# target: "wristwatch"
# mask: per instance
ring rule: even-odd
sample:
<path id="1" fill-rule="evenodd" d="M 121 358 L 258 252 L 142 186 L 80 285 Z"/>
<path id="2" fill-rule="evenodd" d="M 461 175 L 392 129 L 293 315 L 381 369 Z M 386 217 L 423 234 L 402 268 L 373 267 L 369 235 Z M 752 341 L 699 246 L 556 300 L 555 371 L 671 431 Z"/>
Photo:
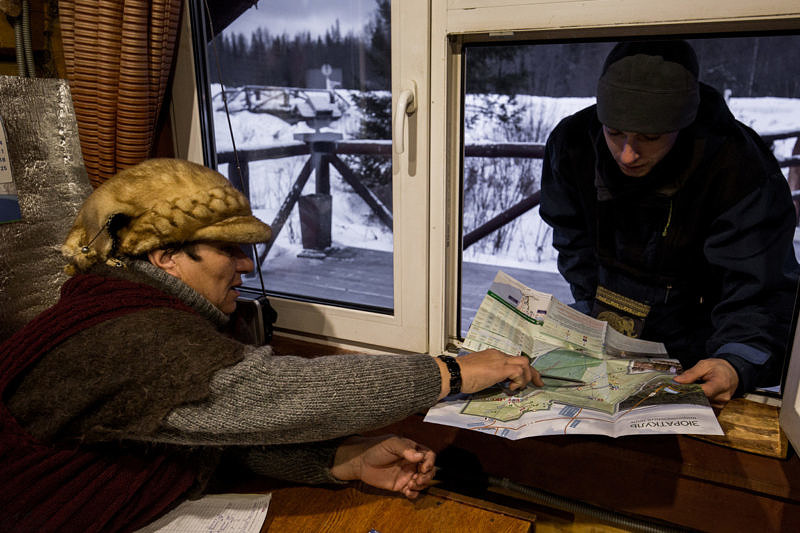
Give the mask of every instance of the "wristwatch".
<path id="1" fill-rule="evenodd" d="M 449 394 L 452 395 L 460 393 L 462 384 L 461 370 L 459 364 L 453 356 L 445 355 L 440 355 L 437 357 L 444 362 L 450 375 L 449 389 L 450 388 Z"/>

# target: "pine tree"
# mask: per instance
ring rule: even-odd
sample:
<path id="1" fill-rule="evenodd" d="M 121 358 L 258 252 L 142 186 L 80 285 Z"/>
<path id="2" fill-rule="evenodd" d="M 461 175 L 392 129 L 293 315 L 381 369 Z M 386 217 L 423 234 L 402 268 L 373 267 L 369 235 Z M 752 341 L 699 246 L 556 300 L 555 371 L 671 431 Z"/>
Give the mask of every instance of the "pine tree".
<path id="1" fill-rule="evenodd" d="M 362 92 L 354 98 L 356 105 L 361 109 L 363 118 L 359 132 L 359 136 L 364 139 L 391 139 L 391 9 L 390 0 L 378 0 L 376 11 L 366 29 L 366 38 L 369 44 L 365 51 L 365 66 L 366 77 L 362 82 Z M 368 156 L 350 156 L 346 160 L 356 174 L 360 176 L 365 185 L 370 187 L 391 210 L 391 186 L 392 180 L 391 161 L 384 157 Z"/>

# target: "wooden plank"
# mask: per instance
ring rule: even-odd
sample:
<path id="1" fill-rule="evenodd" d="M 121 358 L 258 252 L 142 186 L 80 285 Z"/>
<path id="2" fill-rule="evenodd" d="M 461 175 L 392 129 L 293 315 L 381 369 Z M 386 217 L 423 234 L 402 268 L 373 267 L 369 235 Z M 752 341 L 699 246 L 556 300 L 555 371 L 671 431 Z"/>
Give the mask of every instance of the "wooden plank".
<path id="1" fill-rule="evenodd" d="M 270 258 L 264 267 L 265 283 L 268 290 L 288 293 L 335 301 L 389 309 L 393 309 L 393 300 L 392 253 L 386 252 L 354 248 L 333 249 L 325 258 L 286 256 Z"/>
<path id="2" fill-rule="evenodd" d="M 789 447 L 788 440 L 779 425 L 779 410 L 777 406 L 754 402 L 743 398 L 737 398 L 730 401 L 718 415 L 718 420 L 726 435 L 720 436 L 704 436 L 698 435 L 693 437 L 702 440 L 744 451 L 783 459 L 787 457 Z"/>
<path id="3" fill-rule="evenodd" d="M 358 488 L 350 486 L 343 488 L 311 487 L 284 487 L 273 491 L 268 513 L 262 532 L 281 532 L 350 533 L 355 532 L 366 533 L 374 530 L 380 533 L 450 533 L 461 533 L 469 531 L 508 533 L 526 533 L 532 530 L 532 522 L 425 493 L 412 502 L 401 496 L 381 492 L 365 486 Z"/>
<path id="4" fill-rule="evenodd" d="M 324 258 L 300 257 L 289 255 L 270 257 L 264 267 L 265 284 L 268 290 L 389 309 L 393 308 L 393 252 L 348 247 L 332 249 Z M 573 299 L 566 283 L 560 274 L 520 268 L 492 265 L 464 261 L 462 265 L 461 322 L 462 332 L 466 331 L 498 270 L 502 270 L 526 285 L 541 291 L 551 293 L 564 303 L 571 303 Z"/>

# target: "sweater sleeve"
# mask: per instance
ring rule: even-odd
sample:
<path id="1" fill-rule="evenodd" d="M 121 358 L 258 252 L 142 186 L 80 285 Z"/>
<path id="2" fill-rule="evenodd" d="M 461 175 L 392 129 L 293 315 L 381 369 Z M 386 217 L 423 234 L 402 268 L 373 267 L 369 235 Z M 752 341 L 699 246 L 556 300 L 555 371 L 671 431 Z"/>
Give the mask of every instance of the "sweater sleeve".
<path id="1" fill-rule="evenodd" d="M 382 427 L 435 404 L 441 389 L 441 377 L 436 362 L 428 355 L 336 355 L 310 359 L 292 356 L 274 356 L 269 347 L 249 347 L 242 363 L 217 371 L 210 382 L 211 394 L 207 400 L 180 406 L 169 413 L 156 433 L 148 435 L 145 439 L 178 444 L 245 445 L 264 445 L 301 443 L 326 440 Z"/>
<path id="2" fill-rule="evenodd" d="M 333 483 L 346 483 L 332 476 L 330 470 L 341 439 L 316 443 L 264 446 L 236 447 L 229 451 L 229 456 L 244 467 L 256 474 L 289 481 L 312 484 Z"/>

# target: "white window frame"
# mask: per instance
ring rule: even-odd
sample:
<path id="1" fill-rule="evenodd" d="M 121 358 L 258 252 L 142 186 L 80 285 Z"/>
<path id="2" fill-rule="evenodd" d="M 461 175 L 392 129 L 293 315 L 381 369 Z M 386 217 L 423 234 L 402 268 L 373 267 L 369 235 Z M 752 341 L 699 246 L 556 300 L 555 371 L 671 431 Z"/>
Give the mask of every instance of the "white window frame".
<path id="1" fill-rule="evenodd" d="M 655 2 L 647 0 L 443 0 L 434 2 L 431 14 L 431 152 L 434 156 L 431 162 L 430 211 L 430 314 L 429 345 L 432 353 L 439 353 L 459 346 L 458 304 L 461 236 L 460 206 L 461 202 L 460 184 L 462 135 L 461 122 L 461 70 L 463 45 L 468 42 L 605 37 L 713 32 L 737 30 L 761 30 L 800 29 L 800 4 L 795 0 L 768 0 L 757 2 L 750 0 L 674 0 L 670 2 Z"/>
<path id="2" fill-rule="evenodd" d="M 392 5 L 392 104 L 395 111 L 400 91 L 416 86 L 416 111 L 405 120 L 404 135 L 405 152 L 392 156 L 394 231 L 394 311 L 391 315 L 274 297 L 269 301 L 278 313 L 276 328 L 285 333 L 309 337 L 323 343 L 354 347 L 366 351 L 428 352 L 428 261 L 429 106 L 422 104 L 429 101 L 429 84 L 430 0 L 393 0 Z M 201 131 L 189 16 L 184 16 L 179 46 L 171 110 L 177 157 L 203 163 Z"/>
<path id="3" fill-rule="evenodd" d="M 395 315 L 384 315 L 337 307 L 270 298 L 279 313 L 278 328 L 328 344 L 360 347 L 365 350 L 443 353 L 459 345 L 458 307 L 460 246 L 461 98 L 461 54 L 464 43 L 486 41 L 605 37 L 755 30 L 800 29 L 800 4 L 795 0 L 674 0 L 666 3 L 647 0 L 396 0 L 392 1 L 392 89 L 394 110 L 399 92 L 416 82 L 417 110 L 407 129 L 407 151 L 403 156 L 393 155 L 395 228 L 394 233 Z M 202 148 L 188 16 L 184 16 L 171 109 L 177 156 L 202 163 Z"/>

